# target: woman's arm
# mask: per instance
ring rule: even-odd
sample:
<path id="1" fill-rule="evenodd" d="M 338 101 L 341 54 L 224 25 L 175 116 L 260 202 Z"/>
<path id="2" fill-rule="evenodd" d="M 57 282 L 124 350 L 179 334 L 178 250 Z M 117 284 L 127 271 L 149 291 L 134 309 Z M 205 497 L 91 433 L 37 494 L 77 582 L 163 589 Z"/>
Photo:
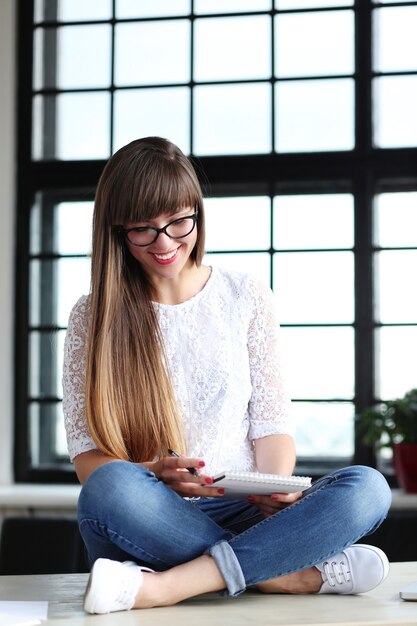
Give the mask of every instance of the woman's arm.
<path id="1" fill-rule="evenodd" d="M 282 361 L 282 349 L 281 340 L 274 296 L 271 290 L 265 285 L 253 279 L 248 285 L 251 302 L 251 315 L 248 327 L 248 336 L 247 340 L 252 392 L 249 404 L 249 419 L 250 423 L 248 435 L 249 439 L 255 442 L 273 435 L 287 435 L 291 438 L 294 434 L 294 425 L 290 399 L 287 388 Z"/>
<path id="2" fill-rule="evenodd" d="M 224 495 L 224 488 L 210 487 L 213 481 L 212 477 L 203 473 L 204 460 L 184 456 L 176 457 L 168 456 L 157 461 L 145 462 L 137 464 L 148 468 L 150 470 L 169 487 L 181 495 L 191 497 L 211 497 Z M 103 453 L 96 449 L 77 455 L 74 459 L 74 464 L 78 479 L 81 484 L 85 483 L 88 478 L 93 471 L 103 464 L 119 460 Z M 186 468 L 192 467 L 198 471 L 198 476 L 192 475 Z"/>
<path id="3" fill-rule="evenodd" d="M 96 449 L 94 449 L 77 455 L 74 459 L 74 463 L 75 469 L 78 479 L 81 484 L 85 483 L 91 473 L 100 466 L 106 463 L 119 460 L 115 458 L 105 454 Z"/>
<path id="4" fill-rule="evenodd" d="M 296 457 L 294 440 L 290 435 L 280 434 L 266 436 L 255 441 L 255 455 L 258 471 L 265 473 L 288 475 L 292 475 L 295 465 Z"/>
<path id="5" fill-rule="evenodd" d="M 86 370 L 86 361 L 88 326 L 88 298 L 84 296 L 77 301 L 70 314 L 64 346 L 62 383 L 63 387 L 63 404 L 62 404 L 67 441 L 69 456 L 72 461 L 77 457 L 87 452 L 98 451 L 89 431 L 86 418 L 85 406 Z"/>
<path id="6" fill-rule="evenodd" d="M 296 457 L 294 440 L 291 436 L 278 434 L 265 437 L 255 440 L 255 454 L 257 466 L 259 472 L 286 475 L 291 475 L 294 469 Z M 280 510 L 297 501 L 302 496 L 301 492 L 296 492 L 287 494 L 281 493 L 274 494 L 271 496 L 252 496 L 249 501 L 258 506 L 266 517 L 275 513 Z"/>

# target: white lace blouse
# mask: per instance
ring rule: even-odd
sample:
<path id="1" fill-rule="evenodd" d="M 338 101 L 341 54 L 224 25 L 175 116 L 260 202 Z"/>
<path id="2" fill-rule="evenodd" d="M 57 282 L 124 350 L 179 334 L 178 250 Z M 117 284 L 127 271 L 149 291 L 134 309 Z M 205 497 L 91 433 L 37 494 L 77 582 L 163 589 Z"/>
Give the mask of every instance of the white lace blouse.
<path id="1" fill-rule="evenodd" d="M 249 275 L 213 268 L 211 275 L 203 289 L 191 299 L 178 305 L 155 304 L 162 333 L 173 383 L 183 419 L 189 455 L 204 458 L 208 473 L 229 469 L 255 471 L 256 467 L 253 440 L 272 434 L 295 434 L 282 373 L 280 359 L 279 331 L 272 292 L 268 287 Z M 63 406 L 69 453 L 71 460 L 80 453 L 97 448 L 88 430 L 85 413 L 85 386 L 86 340 L 88 313 L 88 297 L 84 296 L 75 305 L 70 316 L 64 351 L 63 384 Z"/>

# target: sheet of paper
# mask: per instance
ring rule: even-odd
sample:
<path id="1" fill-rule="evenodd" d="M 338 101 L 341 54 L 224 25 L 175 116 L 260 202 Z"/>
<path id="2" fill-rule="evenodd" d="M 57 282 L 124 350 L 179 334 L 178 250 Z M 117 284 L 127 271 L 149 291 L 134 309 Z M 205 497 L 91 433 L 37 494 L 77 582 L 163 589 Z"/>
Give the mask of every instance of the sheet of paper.
<path id="1" fill-rule="evenodd" d="M 42 624 L 41 620 L 36 619 L 32 619 L 20 618 L 13 615 L 9 615 L 5 613 L 0 613 L 0 626 L 39 626 Z"/>
<path id="2" fill-rule="evenodd" d="M 0 601 L 0 626 L 33 626 L 41 624 L 41 620 L 46 620 L 48 611 L 48 601 Z"/>

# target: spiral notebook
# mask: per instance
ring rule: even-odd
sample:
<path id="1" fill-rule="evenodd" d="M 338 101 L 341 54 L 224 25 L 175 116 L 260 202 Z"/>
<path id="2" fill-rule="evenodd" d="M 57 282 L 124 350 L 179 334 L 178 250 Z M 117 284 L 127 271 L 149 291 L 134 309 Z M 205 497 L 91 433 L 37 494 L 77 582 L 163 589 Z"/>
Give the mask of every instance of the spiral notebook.
<path id="1" fill-rule="evenodd" d="M 245 498 L 250 495 L 267 495 L 275 493 L 288 493 L 302 491 L 311 486 L 311 478 L 304 476 L 286 476 L 253 472 L 225 471 L 213 476 L 214 486 L 225 488 L 225 497 L 236 499 Z"/>

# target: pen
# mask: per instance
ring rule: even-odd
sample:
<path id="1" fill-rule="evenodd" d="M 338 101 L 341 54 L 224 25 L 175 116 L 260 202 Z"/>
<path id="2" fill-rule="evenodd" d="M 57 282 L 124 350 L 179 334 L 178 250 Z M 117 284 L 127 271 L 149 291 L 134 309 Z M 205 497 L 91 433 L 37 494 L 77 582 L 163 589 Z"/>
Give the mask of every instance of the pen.
<path id="1" fill-rule="evenodd" d="M 196 469 L 192 467 L 186 467 L 187 471 L 191 473 L 192 475 L 196 477 L 200 477 L 200 475 Z M 170 449 L 168 449 L 168 452 L 170 456 L 179 458 L 180 456 L 179 454 L 174 451 Z"/>

